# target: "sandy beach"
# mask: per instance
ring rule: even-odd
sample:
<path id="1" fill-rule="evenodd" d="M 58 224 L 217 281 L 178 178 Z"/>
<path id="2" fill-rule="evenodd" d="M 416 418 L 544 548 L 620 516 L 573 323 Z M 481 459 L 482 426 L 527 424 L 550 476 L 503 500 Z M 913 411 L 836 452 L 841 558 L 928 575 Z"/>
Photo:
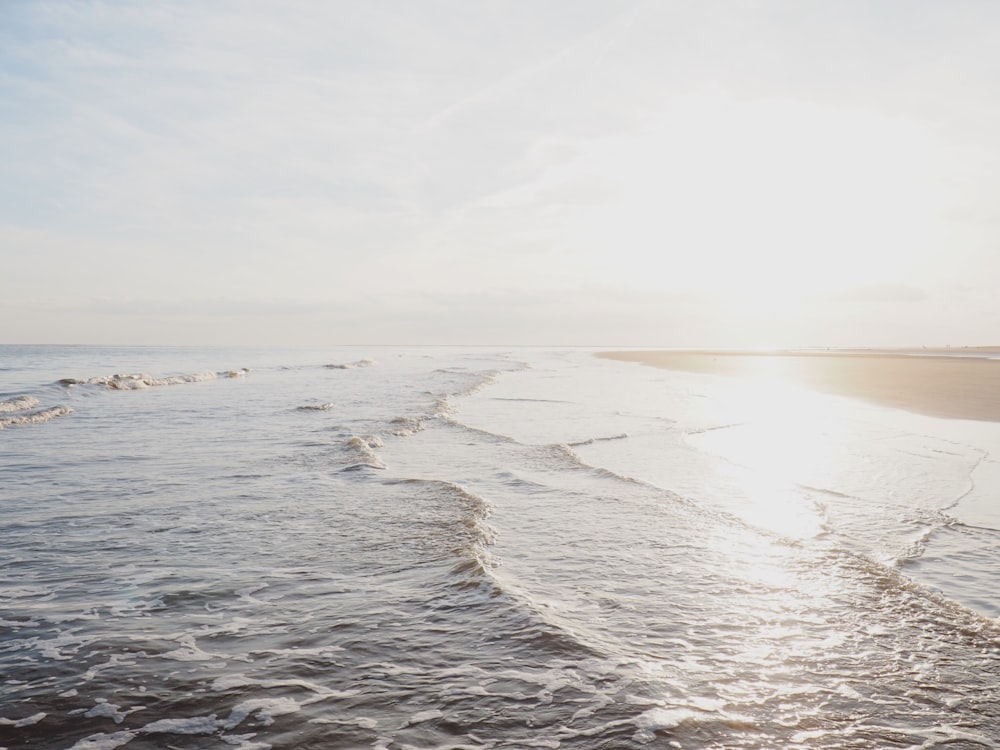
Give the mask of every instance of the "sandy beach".
<path id="1" fill-rule="evenodd" d="M 938 417 L 1000 422 L 1000 360 L 992 360 L 977 356 L 961 356 L 962 350 L 918 351 L 901 351 L 895 352 L 864 352 L 842 351 L 768 353 L 720 351 L 623 351 L 598 353 L 600 357 L 624 361 L 631 361 L 662 368 L 734 376 L 768 376 L 787 379 L 815 390 L 863 399 L 883 405 Z M 978 355 L 994 352 L 993 348 L 977 348 L 968 352 Z"/>

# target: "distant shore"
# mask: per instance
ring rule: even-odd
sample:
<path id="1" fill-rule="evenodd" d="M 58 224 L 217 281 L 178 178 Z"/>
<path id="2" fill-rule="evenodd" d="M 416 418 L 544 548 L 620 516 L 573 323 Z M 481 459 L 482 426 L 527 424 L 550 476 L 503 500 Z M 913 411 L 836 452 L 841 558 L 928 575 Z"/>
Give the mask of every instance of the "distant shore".
<path id="1" fill-rule="evenodd" d="M 883 405 L 937 417 L 1000 422 L 1000 360 L 989 359 L 982 355 L 1000 354 L 1000 346 L 963 348 L 894 350 L 813 350 L 771 352 L 735 351 L 609 351 L 596 354 L 602 358 L 636 362 L 660 368 L 733 376 L 769 376 L 783 378 L 815 390 L 863 399 Z"/>

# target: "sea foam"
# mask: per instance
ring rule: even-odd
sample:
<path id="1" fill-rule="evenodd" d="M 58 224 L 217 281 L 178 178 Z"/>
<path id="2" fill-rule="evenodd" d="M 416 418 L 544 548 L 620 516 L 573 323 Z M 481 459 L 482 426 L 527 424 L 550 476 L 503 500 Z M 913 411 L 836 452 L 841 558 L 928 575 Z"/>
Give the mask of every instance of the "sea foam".
<path id="1" fill-rule="evenodd" d="M 7 413 L 26 410 L 38 406 L 40 402 L 38 399 L 30 396 L 20 396 L 11 400 L 0 401 L 0 413 Z"/>

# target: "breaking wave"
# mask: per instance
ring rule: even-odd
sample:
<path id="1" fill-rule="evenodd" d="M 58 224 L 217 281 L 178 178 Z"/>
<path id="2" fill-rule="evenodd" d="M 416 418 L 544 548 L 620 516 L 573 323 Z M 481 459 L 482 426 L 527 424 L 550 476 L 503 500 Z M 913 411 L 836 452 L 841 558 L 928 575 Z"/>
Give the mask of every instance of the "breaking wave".
<path id="1" fill-rule="evenodd" d="M 318 404 L 308 404 L 297 407 L 297 411 L 328 411 L 334 408 L 334 404 L 329 402 L 328 403 Z"/>
<path id="2" fill-rule="evenodd" d="M 0 413 L 7 413 L 26 410 L 38 406 L 40 403 L 38 399 L 30 396 L 20 396 L 13 399 L 4 401 L 0 401 Z"/>
<path id="3" fill-rule="evenodd" d="M 416 434 L 424 429 L 424 423 L 427 418 L 422 416 L 414 417 L 408 417 L 400 416 L 391 420 L 391 434 L 398 437 L 404 437 Z"/>
<path id="4" fill-rule="evenodd" d="M 236 378 L 243 377 L 250 372 L 249 367 L 236 370 L 177 375 L 165 377 L 156 377 L 145 373 L 131 374 L 116 374 L 85 379 L 65 378 L 58 381 L 60 385 L 68 386 L 81 385 L 100 385 L 113 390 L 138 390 L 153 387 L 201 382 L 223 378 Z"/>
<path id="5" fill-rule="evenodd" d="M 630 436 L 626 433 L 619 434 L 608 436 L 591 438 L 579 441 L 571 442 L 567 443 L 568 446 L 573 447 L 577 447 L 591 445 L 595 443 L 625 439 L 626 439 Z"/>
<path id="6" fill-rule="evenodd" d="M 335 363 L 324 365 L 328 369 L 351 369 L 364 368 L 373 366 L 377 363 L 373 360 L 365 358 L 354 362 L 344 363 Z"/>
<path id="7" fill-rule="evenodd" d="M 343 469 L 341 471 L 354 470 L 365 467 L 380 469 L 386 469 L 385 465 L 374 449 L 383 447 L 383 442 L 378 436 L 370 435 L 364 436 L 353 436 L 345 442 L 345 446 L 351 456 L 357 460 Z"/>
<path id="8" fill-rule="evenodd" d="M 447 539 L 450 553 L 461 560 L 452 568 L 453 573 L 463 576 L 471 576 L 475 582 L 489 570 L 498 566 L 500 562 L 487 551 L 497 540 L 497 532 L 487 521 L 493 510 L 492 503 L 458 484 L 446 480 L 412 478 L 401 480 L 390 480 L 390 484 L 423 487 L 432 490 L 434 494 L 452 501 L 460 512 Z"/>
<path id="9" fill-rule="evenodd" d="M 69 414 L 73 412 L 71 408 L 63 406 L 58 406 L 34 412 L 8 417 L 0 417 L 0 430 L 13 426 L 20 426 L 47 422 L 57 417 Z"/>

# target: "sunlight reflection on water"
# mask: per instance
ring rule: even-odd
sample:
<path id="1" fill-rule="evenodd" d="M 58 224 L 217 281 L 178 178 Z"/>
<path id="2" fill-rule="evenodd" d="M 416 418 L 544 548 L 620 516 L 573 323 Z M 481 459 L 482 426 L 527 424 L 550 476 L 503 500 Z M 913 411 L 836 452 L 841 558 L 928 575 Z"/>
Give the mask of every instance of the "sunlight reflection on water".
<path id="1" fill-rule="evenodd" d="M 813 477 L 836 473 L 843 454 L 844 420 L 834 400 L 802 389 L 788 380 L 782 361 L 775 358 L 764 358 L 762 362 L 772 369 L 747 380 L 726 385 L 724 401 L 728 412 L 737 416 L 733 423 L 687 435 L 687 440 L 699 448 L 718 454 L 748 470 L 741 484 L 747 502 L 739 508 L 739 515 L 754 526 L 794 539 L 813 538 L 823 533 L 825 519 L 821 508 L 796 485 Z"/>

